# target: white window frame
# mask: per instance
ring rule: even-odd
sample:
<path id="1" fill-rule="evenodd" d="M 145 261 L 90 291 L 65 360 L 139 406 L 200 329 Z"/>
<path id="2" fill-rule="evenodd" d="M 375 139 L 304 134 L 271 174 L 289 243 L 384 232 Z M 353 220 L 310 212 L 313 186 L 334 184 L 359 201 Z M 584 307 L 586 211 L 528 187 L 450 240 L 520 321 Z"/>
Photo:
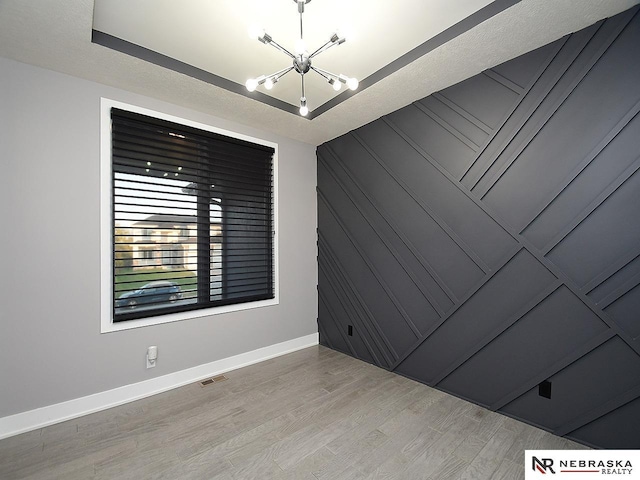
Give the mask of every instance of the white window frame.
<path id="1" fill-rule="evenodd" d="M 203 317 L 277 305 L 279 304 L 279 261 L 278 222 L 278 144 L 262 139 L 230 131 L 187 119 L 102 97 L 100 107 L 100 219 L 101 271 L 100 285 L 101 295 L 100 305 L 101 333 L 107 333 Z M 211 132 L 274 148 L 273 165 L 273 208 L 274 250 L 273 254 L 274 280 L 274 299 L 236 304 L 155 316 L 144 318 L 117 322 L 113 322 L 113 264 L 112 167 L 111 108 L 121 109 Z"/>

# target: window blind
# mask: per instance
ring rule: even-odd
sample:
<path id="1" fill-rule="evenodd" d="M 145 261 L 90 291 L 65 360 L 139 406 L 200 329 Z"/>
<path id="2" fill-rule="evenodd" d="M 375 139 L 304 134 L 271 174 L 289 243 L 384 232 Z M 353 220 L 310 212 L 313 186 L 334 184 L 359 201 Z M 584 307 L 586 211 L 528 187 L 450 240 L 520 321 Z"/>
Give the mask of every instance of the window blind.
<path id="1" fill-rule="evenodd" d="M 122 321 L 170 313 L 274 298 L 273 205 L 273 148 L 131 112 L 113 108 L 111 112 L 112 132 L 113 251 L 113 320 Z"/>

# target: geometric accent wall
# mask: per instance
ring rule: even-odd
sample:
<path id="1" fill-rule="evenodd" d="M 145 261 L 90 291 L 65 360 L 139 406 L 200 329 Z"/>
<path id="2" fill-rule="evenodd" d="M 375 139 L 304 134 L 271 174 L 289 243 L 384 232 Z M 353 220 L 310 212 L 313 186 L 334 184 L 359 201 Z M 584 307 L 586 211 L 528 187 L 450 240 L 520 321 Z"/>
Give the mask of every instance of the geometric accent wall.
<path id="1" fill-rule="evenodd" d="M 586 445 L 607 448 L 640 448 L 640 114 L 640 15 L 636 7 L 434 94 L 318 147 L 318 199 L 319 331 L 322 344 Z M 539 384 L 551 381 L 551 398 L 539 395 Z"/>

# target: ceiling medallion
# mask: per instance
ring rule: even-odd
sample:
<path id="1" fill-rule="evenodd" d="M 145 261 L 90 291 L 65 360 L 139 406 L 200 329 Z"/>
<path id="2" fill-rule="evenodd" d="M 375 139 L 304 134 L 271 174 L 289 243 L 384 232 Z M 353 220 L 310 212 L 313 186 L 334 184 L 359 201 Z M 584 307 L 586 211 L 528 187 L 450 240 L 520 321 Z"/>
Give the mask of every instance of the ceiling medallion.
<path id="1" fill-rule="evenodd" d="M 258 40 L 264 44 L 268 44 L 292 58 L 292 65 L 270 75 L 265 75 L 247 80 L 246 89 L 252 92 L 260 85 L 264 85 L 267 90 L 271 90 L 276 82 L 291 70 L 298 72 L 301 77 L 300 115 L 305 116 L 309 113 L 305 94 L 304 75 L 311 70 L 323 77 L 336 91 L 340 90 L 342 84 L 346 84 L 351 90 L 356 90 L 358 86 L 358 80 L 341 74 L 337 75 L 312 65 L 312 59 L 332 47 L 344 43 L 347 39 L 334 33 L 326 43 L 312 53 L 308 54 L 303 38 L 303 20 L 304 6 L 312 0 L 292 0 L 297 4 L 300 17 L 300 38 L 295 44 L 295 55 L 281 46 L 269 35 L 263 30 L 250 30 L 250 37 Z"/>

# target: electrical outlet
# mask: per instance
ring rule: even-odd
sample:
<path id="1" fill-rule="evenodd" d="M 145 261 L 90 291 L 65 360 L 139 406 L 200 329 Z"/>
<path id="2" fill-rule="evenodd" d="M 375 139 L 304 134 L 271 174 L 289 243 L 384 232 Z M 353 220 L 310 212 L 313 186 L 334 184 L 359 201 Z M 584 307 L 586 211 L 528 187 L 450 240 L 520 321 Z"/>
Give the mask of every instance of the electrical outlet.
<path id="1" fill-rule="evenodd" d="M 147 351 L 146 360 L 146 367 L 147 369 L 155 367 L 157 362 L 158 350 L 157 346 L 150 346 Z"/>
<path id="2" fill-rule="evenodd" d="M 551 399 L 551 383 L 549 380 L 545 380 L 539 384 L 539 396 L 541 396 L 548 399 Z"/>

